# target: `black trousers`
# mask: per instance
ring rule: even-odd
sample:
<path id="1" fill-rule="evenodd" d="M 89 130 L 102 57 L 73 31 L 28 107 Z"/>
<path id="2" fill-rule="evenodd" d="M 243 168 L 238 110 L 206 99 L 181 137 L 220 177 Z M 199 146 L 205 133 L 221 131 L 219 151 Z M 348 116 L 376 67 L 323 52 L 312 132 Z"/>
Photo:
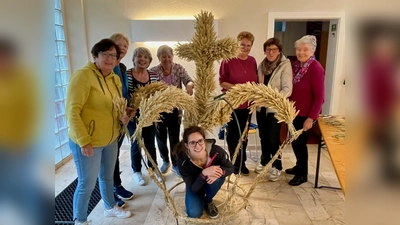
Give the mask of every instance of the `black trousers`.
<path id="1" fill-rule="evenodd" d="M 124 138 L 124 134 L 121 134 L 118 138 L 118 142 L 117 157 L 114 172 L 114 187 L 117 187 L 121 185 L 122 183 L 120 176 L 120 172 L 119 161 L 120 148 L 122 145 Z"/>
<path id="2" fill-rule="evenodd" d="M 261 160 L 260 164 L 264 166 L 269 163 L 269 162 L 279 149 L 280 144 L 280 134 L 281 124 L 277 122 L 279 121 L 274 117 L 274 113 L 266 113 L 266 108 L 263 107 L 260 112 L 256 112 L 256 117 L 259 131 L 259 135 L 261 142 Z M 282 170 L 282 166 L 281 155 L 277 160 L 275 160 L 272 166 L 279 170 Z"/>
<path id="3" fill-rule="evenodd" d="M 231 121 L 227 123 L 227 143 L 230 154 L 231 160 L 232 160 L 236 146 L 238 145 L 241 135 L 241 133 L 239 136 L 239 128 L 238 128 L 235 116 L 234 116 L 232 112 L 232 119 Z M 247 122 L 251 120 L 251 114 L 249 114 L 250 110 L 246 108 L 247 109 L 235 109 L 234 112 L 236 113 L 240 127 L 240 132 L 243 132 Z M 234 164 L 235 168 L 238 169 L 240 165 L 245 166 L 245 163 L 247 159 L 246 150 L 248 142 L 247 135 L 245 141 L 243 141 L 243 147 L 239 152 L 236 160 Z M 241 158 L 241 153 L 243 153 L 242 161 L 240 160 Z"/>
<path id="4" fill-rule="evenodd" d="M 308 132 L 303 132 L 296 140 L 292 142 L 292 147 L 297 160 L 296 162 L 295 171 L 295 175 L 300 176 L 307 176 L 308 174 L 308 150 L 307 146 L 308 138 Z M 304 123 L 307 118 L 308 117 L 304 117 L 298 116 L 294 119 L 293 124 L 296 130 L 302 129 Z"/>
<path id="5" fill-rule="evenodd" d="M 172 113 L 162 113 L 162 122 L 157 123 L 156 131 L 156 135 L 157 143 L 159 149 L 160 155 L 164 162 L 170 162 L 169 158 L 170 156 L 173 166 L 176 166 L 177 159 L 172 155 L 173 149 L 179 142 L 180 129 L 181 123 L 181 119 L 180 114 L 178 109 L 174 109 Z M 169 139 L 169 151 L 167 144 L 167 136 Z"/>

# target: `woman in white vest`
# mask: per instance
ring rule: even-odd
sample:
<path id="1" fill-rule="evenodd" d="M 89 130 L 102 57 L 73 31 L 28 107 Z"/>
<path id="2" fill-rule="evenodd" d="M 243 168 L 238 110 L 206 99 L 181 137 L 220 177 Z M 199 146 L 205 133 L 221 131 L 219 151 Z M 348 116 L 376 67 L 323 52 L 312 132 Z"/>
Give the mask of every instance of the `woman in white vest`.
<path id="1" fill-rule="evenodd" d="M 289 97 L 292 91 L 293 82 L 292 81 L 292 69 L 290 60 L 285 57 L 282 52 L 282 46 L 279 39 L 275 38 L 269 38 L 263 45 L 263 49 L 266 56 L 263 61 L 259 65 L 257 70 L 258 76 L 258 82 L 267 85 L 279 91 L 282 96 Z M 279 149 L 280 141 L 280 131 L 281 125 L 274 116 L 276 109 L 263 107 L 258 109 L 256 115 L 261 143 L 261 147 L 262 153 L 260 163 L 256 168 L 255 172 L 260 173 L 264 167 L 269 162 Z M 279 179 L 282 169 L 282 164 L 280 156 L 272 165 L 271 169 L 268 172 L 270 181 L 276 181 Z"/>

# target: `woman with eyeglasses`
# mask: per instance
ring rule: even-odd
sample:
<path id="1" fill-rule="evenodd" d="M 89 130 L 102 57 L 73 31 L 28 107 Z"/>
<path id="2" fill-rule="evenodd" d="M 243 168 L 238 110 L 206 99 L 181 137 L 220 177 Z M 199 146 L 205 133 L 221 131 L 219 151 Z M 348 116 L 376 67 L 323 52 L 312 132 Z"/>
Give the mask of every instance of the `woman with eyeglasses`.
<path id="1" fill-rule="evenodd" d="M 98 177 L 101 196 L 104 202 L 104 216 L 109 217 L 127 218 L 131 216 L 131 212 L 124 210 L 118 206 L 114 198 L 113 183 L 113 177 L 115 165 L 117 158 L 117 140 L 122 123 L 126 125 L 135 112 L 127 110 L 128 116 L 120 117 L 117 110 L 114 106 L 113 99 L 116 96 L 122 96 L 122 86 L 119 78 L 113 71 L 115 65 L 121 53 L 119 47 L 110 39 L 103 39 L 92 47 L 91 51 L 94 61 L 89 63 L 81 69 L 75 72 L 70 79 L 66 101 L 66 115 L 69 126 L 69 144 L 76 167 L 78 176 L 78 183 L 74 194 L 73 203 L 73 217 L 75 224 L 84 225 L 89 224 L 87 217 L 88 206 L 91 195 L 96 183 Z"/>
<path id="2" fill-rule="evenodd" d="M 254 37 L 252 33 L 245 31 L 238 33 L 237 39 L 239 42 L 240 48 L 240 52 L 237 57 L 226 61 L 222 61 L 219 72 L 219 82 L 223 92 L 225 92 L 231 88 L 236 84 L 242 84 L 248 82 L 257 82 L 257 64 L 255 58 L 249 55 L 254 41 Z M 233 110 L 237 117 L 238 123 L 233 113 L 231 114 L 232 120 L 227 123 L 227 135 L 226 139 L 231 158 L 234 156 L 235 149 L 239 142 L 241 135 L 240 133 L 244 131 L 247 121 L 250 122 L 251 118 L 250 110 L 248 108 L 248 102 L 245 102 L 237 108 Z M 249 171 L 245 163 L 247 159 L 246 151 L 248 140 L 246 135 L 242 145 L 243 148 L 239 151 L 234 165 L 235 169 L 234 173 L 237 174 L 241 173 L 246 176 L 249 175 Z"/>
<path id="3" fill-rule="evenodd" d="M 289 100 L 295 102 L 295 106 L 299 113 L 294 119 L 293 124 L 296 130 L 303 129 L 303 133 L 291 144 L 297 161 L 295 167 L 284 170 L 288 174 L 295 175 L 293 179 L 289 181 L 289 185 L 296 186 L 308 181 L 308 150 L 307 146 L 308 138 L 308 132 L 312 127 L 314 123 L 318 118 L 321 112 L 324 101 L 324 83 L 325 71 L 320 63 L 316 59 L 314 55 L 317 45 L 316 37 L 312 35 L 306 35 L 295 42 L 295 46 L 297 59 L 293 64 L 292 69 L 293 75 L 293 90 Z"/>
<path id="4" fill-rule="evenodd" d="M 183 139 L 174 147 L 174 154 L 177 158 L 177 165 L 180 173 L 186 185 L 186 191 L 185 200 L 186 210 L 188 217 L 195 218 L 199 218 L 202 214 L 205 208 L 210 218 L 217 218 L 219 213 L 217 208 L 213 202 L 213 198 L 218 192 L 225 180 L 225 177 L 233 173 L 234 168 L 225 150 L 215 144 L 215 140 L 205 139 L 205 132 L 202 127 L 192 126 L 185 129 L 183 135 Z"/>
<path id="5" fill-rule="evenodd" d="M 286 97 L 290 96 L 292 89 L 292 69 L 290 60 L 285 57 L 282 52 L 282 46 L 280 40 L 276 38 L 269 38 L 263 45 L 263 49 L 266 56 L 262 62 L 258 65 L 258 82 L 269 86 L 274 89 L 278 90 L 281 95 Z M 273 108 L 262 107 L 257 109 L 256 115 L 261 143 L 261 149 L 262 151 L 260 163 L 255 169 L 255 173 L 260 173 L 263 169 L 265 165 L 269 163 L 269 162 L 279 149 L 280 141 L 280 131 L 281 125 L 275 117 L 276 110 Z M 271 181 L 277 181 L 281 175 L 282 167 L 281 157 L 279 157 L 272 165 L 269 171 L 269 175 L 268 179 Z"/>

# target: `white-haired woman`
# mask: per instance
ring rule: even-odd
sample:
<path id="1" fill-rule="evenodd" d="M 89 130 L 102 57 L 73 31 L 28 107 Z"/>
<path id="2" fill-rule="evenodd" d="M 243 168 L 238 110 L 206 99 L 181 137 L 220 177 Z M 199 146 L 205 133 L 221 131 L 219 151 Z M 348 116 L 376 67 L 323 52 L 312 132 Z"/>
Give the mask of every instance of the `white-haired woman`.
<path id="1" fill-rule="evenodd" d="M 295 42 L 297 61 L 294 62 L 292 66 L 293 76 L 293 87 L 292 94 L 289 99 L 295 102 L 295 106 L 299 113 L 293 121 L 296 130 L 302 129 L 305 131 L 296 140 L 292 142 L 292 147 L 297 160 L 296 165 L 292 168 L 284 170 L 286 173 L 295 175 L 293 179 L 288 183 L 294 187 L 308 181 L 307 180 L 308 170 L 308 150 L 307 146 L 308 136 L 308 130 L 311 129 L 314 123 L 318 118 L 321 111 L 324 100 L 324 80 L 325 72 L 320 63 L 316 60 L 314 55 L 317 45 L 316 37 L 312 35 L 306 35 Z"/>
<path id="2" fill-rule="evenodd" d="M 156 132 L 157 142 L 161 157 L 163 160 L 163 164 L 160 169 L 161 173 L 166 173 L 172 162 L 172 171 L 180 178 L 180 174 L 176 164 L 176 160 L 172 153 L 173 148 L 179 141 L 181 119 L 179 110 L 175 108 L 172 113 L 162 113 L 162 122 L 159 121 Z M 188 94 L 192 95 L 194 84 L 192 79 L 182 65 L 173 62 L 173 49 L 167 45 L 161 45 L 157 51 L 157 56 L 160 62 L 160 64 L 149 69 L 156 73 L 161 81 L 167 84 L 182 88 L 182 84 L 184 85 Z M 168 149 L 167 141 L 167 135 L 169 139 L 170 152 Z M 171 157 L 171 162 L 169 158 L 169 157 Z"/>

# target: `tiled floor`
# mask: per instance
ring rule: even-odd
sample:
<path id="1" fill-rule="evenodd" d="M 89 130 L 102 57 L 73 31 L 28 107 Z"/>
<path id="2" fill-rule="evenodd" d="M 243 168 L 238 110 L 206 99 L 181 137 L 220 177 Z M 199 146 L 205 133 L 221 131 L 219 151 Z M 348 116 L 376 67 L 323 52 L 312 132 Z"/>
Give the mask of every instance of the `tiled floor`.
<path id="1" fill-rule="evenodd" d="M 283 172 L 280 180 L 276 182 L 261 181 L 249 198 L 248 206 L 223 224 L 252 225 L 326 225 L 345 224 L 344 214 L 345 198 L 341 191 L 328 189 L 314 189 L 316 155 L 317 149 L 316 145 L 309 145 L 309 181 L 297 187 L 288 186 L 288 181 L 293 177 Z M 125 188 L 133 192 L 135 196 L 132 200 L 126 201 L 126 208 L 134 214 L 130 219 L 103 218 L 103 205 L 102 200 L 89 216 L 92 225 L 125 224 L 142 224 L 146 225 L 177 224 L 176 220 L 165 204 L 163 192 L 147 175 L 147 170 L 142 173 L 147 176 L 147 186 L 137 186 L 132 180 L 132 171 L 130 167 L 130 160 L 129 151 L 123 149 L 120 156 L 122 173 L 121 177 Z M 76 178 L 76 174 L 73 159 L 56 171 L 55 190 L 55 196 Z M 327 152 L 323 150 L 321 161 L 319 184 L 340 187 Z M 171 193 L 174 199 L 177 211 L 184 216 L 184 184 L 174 189 Z M 247 190 L 256 175 L 253 171 L 257 163 L 248 158 L 247 165 L 251 171 L 250 176 L 241 178 L 240 182 L 242 187 Z M 283 162 L 284 168 L 292 167 L 295 163 L 295 157 L 291 148 L 287 147 L 283 154 Z M 181 180 L 169 172 L 165 175 L 167 188 L 171 187 Z M 220 191 L 216 197 L 216 202 L 222 202 L 225 197 L 224 191 Z M 191 224 L 179 219 L 178 224 Z"/>

